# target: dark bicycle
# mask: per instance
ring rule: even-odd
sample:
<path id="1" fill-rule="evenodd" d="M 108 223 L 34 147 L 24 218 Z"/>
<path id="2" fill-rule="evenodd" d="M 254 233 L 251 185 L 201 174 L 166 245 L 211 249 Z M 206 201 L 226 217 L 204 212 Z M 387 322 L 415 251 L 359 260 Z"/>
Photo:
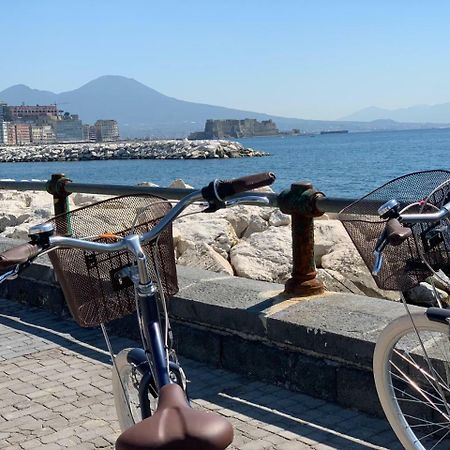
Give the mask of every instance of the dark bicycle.
<path id="1" fill-rule="evenodd" d="M 219 414 L 191 409 L 186 392 L 186 378 L 175 353 L 166 304 L 167 299 L 178 291 L 171 224 L 190 204 L 201 201 L 207 202 L 206 213 L 239 203 L 269 205 L 269 200 L 264 194 L 243 192 L 274 183 L 275 176 L 269 172 L 227 181 L 214 180 L 207 186 L 188 195 L 172 208 L 168 200 L 147 194 L 116 197 L 60 215 L 43 224 L 32 227 L 29 233 L 31 241 L 0 254 L 0 269 L 8 271 L 0 276 L 0 282 L 14 278 L 38 256 L 48 253 L 65 296 L 70 312 L 77 323 L 82 327 L 101 326 L 113 361 L 113 390 L 116 408 L 122 432 L 116 443 L 116 450 L 152 449 L 157 450 L 222 450 L 229 446 L 234 438 L 231 424 Z M 137 313 L 143 348 L 124 349 L 115 357 L 104 324 L 137 311 Z"/>

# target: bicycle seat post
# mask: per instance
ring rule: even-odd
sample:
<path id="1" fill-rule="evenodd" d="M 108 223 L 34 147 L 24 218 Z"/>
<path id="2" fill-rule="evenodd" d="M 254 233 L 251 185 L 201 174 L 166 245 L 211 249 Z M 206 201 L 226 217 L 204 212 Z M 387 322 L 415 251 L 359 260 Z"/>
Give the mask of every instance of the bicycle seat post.
<path id="1" fill-rule="evenodd" d="M 145 352 L 151 368 L 158 388 L 170 383 L 169 368 L 167 353 L 161 333 L 159 309 L 156 297 L 157 293 L 157 288 L 150 278 L 147 265 L 147 258 L 141 246 L 139 235 L 131 235 L 124 237 L 124 241 L 128 249 L 135 257 L 137 265 L 138 275 L 137 280 L 133 280 L 136 287 L 138 306 L 137 310 Z"/>

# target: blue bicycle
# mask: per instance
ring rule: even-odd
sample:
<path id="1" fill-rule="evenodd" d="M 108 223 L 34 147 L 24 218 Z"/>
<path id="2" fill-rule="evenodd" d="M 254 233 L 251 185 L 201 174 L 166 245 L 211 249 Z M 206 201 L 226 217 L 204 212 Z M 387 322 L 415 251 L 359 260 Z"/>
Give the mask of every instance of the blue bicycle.
<path id="1" fill-rule="evenodd" d="M 7 270 L 0 277 L 1 282 L 15 277 L 38 256 L 48 253 L 65 296 L 70 312 L 78 324 L 84 327 L 101 326 L 113 361 L 112 375 L 115 404 L 122 432 L 116 443 L 116 450 L 222 450 L 229 446 L 234 438 L 231 424 L 219 414 L 191 409 L 186 391 L 186 378 L 175 353 L 166 302 L 178 290 L 171 223 L 193 202 L 207 202 L 205 213 L 241 203 L 269 205 L 269 199 L 264 194 L 243 192 L 272 184 L 275 178 L 270 172 L 226 181 L 215 180 L 201 190 L 193 191 L 172 208 L 168 200 L 147 194 L 116 197 L 63 214 L 30 229 L 30 242 L 6 251 L 0 255 L 0 270 Z M 142 348 L 124 349 L 115 357 L 104 324 L 136 312 L 142 340 Z"/>

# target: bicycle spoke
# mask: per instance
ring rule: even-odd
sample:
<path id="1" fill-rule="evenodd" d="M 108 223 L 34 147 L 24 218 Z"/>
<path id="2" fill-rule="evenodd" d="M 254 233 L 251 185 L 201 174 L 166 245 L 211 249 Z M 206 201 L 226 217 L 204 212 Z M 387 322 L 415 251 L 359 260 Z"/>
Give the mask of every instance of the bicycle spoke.
<path id="1" fill-rule="evenodd" d="M 400 373 L 413 389 L 417 391 L 427 401 L 432 405 L 433 405 L 436 410 L 442 414 L 443 414 L 446 419 L 449 420 L 449 416 L 443 413 L 437 407 L 430 397 L 432 395 L 427 393 L 422 389 L 421 389 L 419 385 L 409 377 L 397 366 L 391 361 L 390 361 L 393 367 Z"/>
<path id="2" fill-rule="evenodd" d="M 405 361 L 410 362 L 412 367 L 413 367 L 420 372 L 434 389 L 440 394 L 439 390 L 436 387 L 431 381 L 431 380 L 436 381 L 432 375 L 422 368 L 411 358 L 411 359 L 407 358 L 402 354 L 396 350 L 393 351 L 401 358 Z M 450 390 L 448 386 L 438 381 L 438 384 L 444 389 L 448 392 L 450 393 Z M 439 374 L 435 371 L 437 376 L 443 381 Z"/>

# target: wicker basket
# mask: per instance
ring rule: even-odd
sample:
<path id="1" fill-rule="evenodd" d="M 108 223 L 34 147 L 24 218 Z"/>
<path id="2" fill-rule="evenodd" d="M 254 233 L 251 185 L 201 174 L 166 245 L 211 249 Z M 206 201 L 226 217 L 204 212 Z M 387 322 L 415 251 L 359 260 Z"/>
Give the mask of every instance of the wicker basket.
<path id="1" fill-rule="evenodd" d="M 450 200 L 450 172 L 443 170 L 435 170 L 414 173 L 400 177 L 391 181 L 340 211 L 339 217 L 368 268 L 372 270 L 375 259 L 373 254 L 376 244 L 386 225 L 386 220 L 380 219 L 377 213 L 378 206 L 389 200 L 394 199 L 400 203 L 400 209 L 404 214 L 421 212 L 426 213 L 435 212 Z M 448 274 L 450 262 L 449 252 L 450 248 L 450 239 L 445 232 L 443 239 L 431 247 L 425 237 L 429 229 L 429 224 L 411 224 L 412 235 L 399 246 L 387 245 L 383 252 L 384 259 L 382 267 L 378 275 L 373 276 L 378 287 L 383 289 L 405 291 L 412 288 L 430 276 L 434 270 L 442 269 Z M 450 225 L 447 218 L 440 225 Z"/>
<path id="2" fill-rule="evenodd" d="M 78 324 L 84 327 L 95 326 L 128 315 L 136 309 L 133 283 L 127 279 L 120 284 L 115 275 L 121 268 L 133 264 L 133 256 L 126 250 L 110 253 L 102 253 L 77 249 L 62 249 L 52 251 L 49 255 L 71 313 Z M 82 238 L 99 242 L 116 242 L 108 238 L 95 237 L 107 233 L 122 236 L 132 233 L 141 234 L 153 228 L 172 207 L 167 200 L 157 197 L 144 194 L 116 197 L 60 215 L 50 220 L 55 226 L 57 234 L 77 238 Z M 160 274 L 163 291 L 166 296 L 173 296 L 178 290 L 171 225 L 160 234 L 159 240 L 142 245 L 148 260 L 148 269 L 154 282 Z"/>

